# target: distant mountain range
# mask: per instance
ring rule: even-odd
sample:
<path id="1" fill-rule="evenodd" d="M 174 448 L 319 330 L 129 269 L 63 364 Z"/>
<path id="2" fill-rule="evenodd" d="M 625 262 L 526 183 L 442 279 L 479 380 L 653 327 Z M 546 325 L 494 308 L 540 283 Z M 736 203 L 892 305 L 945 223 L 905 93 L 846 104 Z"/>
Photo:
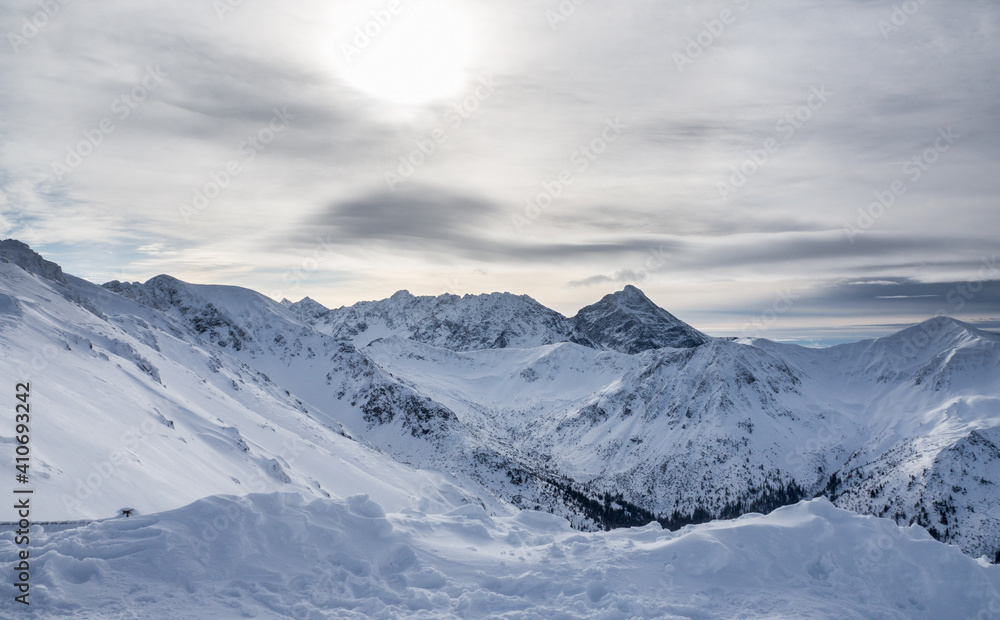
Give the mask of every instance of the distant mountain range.
<path id="1" fill-rule="evenodd" d="M 420 297 L 401 291 L 386 299 L 331 310 L 310 299 L 277 302 L 245 288 L 188 284 L 162 274 L 143 283 L 112 282 L 99 286 L 67 274 L 17 240 L 0 243 L 0 364 L 7 376 L 31 380 L 42 425 L 37 431 L 36 475 L 46 489 L 38 499 L 51 518 L 107 517 L 126 503 L 141 512 L 164 511 L 212 494 L 291 489 L 320 497 L 367 491 L 390 510 L 475 503 L 498 515 L 514 506 L 555 512 L 583 530 L 643 524 L 655 519 L 670 527 L 762 511 L 823 494 L 840 507 L 923 526 L 936 538 L 993 561 L 1000 553 L 1000 338 L 950 318 L 934 318 L 887 337 L 817 350 L 759 339 L 712 338 L 672 316 L 630 285 L 567 318 L 526 296 L 503 294 Z"/>

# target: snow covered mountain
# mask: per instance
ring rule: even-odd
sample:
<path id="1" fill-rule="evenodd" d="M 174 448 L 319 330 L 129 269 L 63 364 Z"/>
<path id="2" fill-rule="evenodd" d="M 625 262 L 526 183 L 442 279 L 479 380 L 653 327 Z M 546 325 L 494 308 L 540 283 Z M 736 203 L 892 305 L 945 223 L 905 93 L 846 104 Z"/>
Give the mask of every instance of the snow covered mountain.
<path id="1" fill-rule="evenodd" d="M 127 505 L 142 513 L 171 509 L 212 494 L 292 490 L 320 497 L 367 492 L 391 509 L 447 510 L 471 502 L 502 510 L 504 505 L 466 476 L 412 469 L 352 438 L 329 410 L 311 409 L 297 397 L 236 357 L 252 344 L 241 340 L 244 328 L 228 317 L 224 303 L 195 310 L 179 300 L 181 308 L 164 313 L 72 276 L 61 281 L 21 269 L 2 252 L 0 272 L 0 367 L 8 380 L 30 382 L 33 417 L 30 481 L 36 485 L 35 519 L 53 520 L 109 517 Z M 220 298 L 232 294 L 230 311 L 245 302 L 262 302 L 266 308 L 281 306 L 249 291 L 219 287 Z M 3 465 L 14 472 L 13 427 L 4 427 L 0 434 Z M 169 279 L 158 279 L 154 286 L 171 289 Z M 192 299 L 175 290 L 175 300 Z M 369 385 L 360 379 L 355 387 L 360 390 Z"/>
<path id="2" fill-rule="evenodd" d="M 127 504 L 144 513 L 173 509 L 210 495 L 286 490 L 317 498 L 367 493 L 389 511 L 445 512 L 471 503 L 497 516 L 535 508 L 559 515 L 581 530 L 658 522 L 670 527 L 760 512 L 823 494 L 840 507 L 926 527 L 933 537 L 994 560 L 1000 545 L 1000 336 L 943 317 L 885 338 L 818 350 L 760 340 L 713 339 L 662 310 L 633 286 L 608 296 L 569 319 L 526 297 L 507 294 L 416 297 L 402 290 L 388 299 L 331 310 L 309 299 L 279 303 L 245 288 L 188 284 L 164 275 L 142 283 L 111 282 L 101 287 L 69 275 L 16 241 L 0 242 L 0 365 L 9 376 L 31 378 L 41 416 L 35 477 L 46 488 L 39 505 L 51 519 L 105 517 Z M 1 457 L 12 468 L 12 450 Z"/>
<path id="3" fill-rule="evenodd" d="M 1000 498 L 995 491 L 1000 471 L 997 449 L 1000 442 L 999 336 L 947 319 L 934 319 L 895 336 L 820 351 L 765 341 L 742 342 L 716 339 L 690 349 L 663 348 L 633 355 L 588 349 L 569 343 L 522 350 L 452 352 L 397 338 L 376 342 L 362 349 L 376 361 L 448 407 L 486 439 L 507 444 L 523 463 L 547 466 L 579 484 L 574 490 L 592 499 L 614 495 L 616 505 L 636 507 L 634 523 L 655 516 L 670 527 L 768 509 L 820 494 L 831 496 L 839 506 L 926 526 L 932 534 L 974 554 L 995 557 L 1000 547 Z M 577 508 L 603 526 L 621 523 L 606 516 L 606 505 L 588 507 L 585 501 Z M 910 337 L 924 333 L 951 334 L 910 348 Z"/>
<path id="4" fill-rule="evenodd" d="M 297 303 L 283 302 L 290 311 L 322 333 L 363 346 L 380 337 L 400 336 L 439 347 L 459 351 L 492 348 L 525 348 L 567 341 L 593 346 L 588 339 L 576 331 L 572 322 L 528 297 L 501 293 L 459 296 L 448 294 L 437 297 L 423 296 L 417 297 L 404 290 L 396 293 L 386 300 L 358 303 L 352 306 L 329 310 L 307 297 Z"/>
<path id="5" fill-rule="evenodd" d="M 35 252 L 26 244 L 14 239 L 0 240 L 0 256 L 4 261 L 17 265 L 26 271 L 52 281 L 66 285 L 67 281 L 60 266 L 43 258 Z"/>
<path id="6" fill-rule="evenodd" d="M 607 295 L 598 302 L 580 310 L 573 320 L 577 328 L 594 342 L 605 348 L 631 354 L 664 347 L 683 348 L 695 347 L 710 341 L 709 337 L 691 327 L 657 306 L 636 287 L 628 285 L 621 291 Z"/>
<path id="7" fill-rule="evenodd" d="M 622 291 L 607 295 L 597 303 L 584 308 L 573 318 L 567 318 L 524 295 L 517 296 L 506 293 L 458 296 L 450 294 L 416 297 L 403 289 L 386 300 L 358 303 L 354 305 L 331 310 L 307 297 L 298 302 L 282 302 L 289 310 L 321 332 L 363 346 L 380 337 L 399 336 L 438 347 L 458 351 L 505 348 L 527 348 L 562 342 L 572 342 L 589 347 L 633 353 L 666 347 L 695 347 L 711 339 L 658 307 L 636 288 L 630 285 Z"/>
<path id="8" fill-rule="evenodd" d="M 553 486 L 562 483 L 560 472 L 547 471 L 543 464 L 529 463 L 501 442 L 487 441 L 484 428 L 472 428 L 445 404 L 429 397 L 423 386 L 402 380 L 350 343 L 359 335 L 355 329 L 331 335 L 298 317 L 290 304 L 279 304 L 251 290 L 234 287 L 188 284 L 167 276 L 158 276 L 142 284 L 110 282 L 104 288 L 165 316 L 177 331 L 215 355 L 208 364 L 215 370 L 234 364 L 270 385 L 280 386 L 297 406 L 321 423 L 403 463 L 452 473 L 473 480 L 476 491 L 497 496 L 479 503 L 507 504 L 513 500 L 570 517 L 572 513 Z M 523 298 L 508 296 L 466 297 L 460 307 L 478 318 L 483 313 L 511 311 L 505 302 L 523 304 Z M 452 307 L 453 320 L 437 334 L 448 343 L 469 342 L 464 324 L 473 324 Z M 392 318 L 396 302 L 408 296 L 398 294 L 384 305 L 393 311 L 384 313 Z"/>

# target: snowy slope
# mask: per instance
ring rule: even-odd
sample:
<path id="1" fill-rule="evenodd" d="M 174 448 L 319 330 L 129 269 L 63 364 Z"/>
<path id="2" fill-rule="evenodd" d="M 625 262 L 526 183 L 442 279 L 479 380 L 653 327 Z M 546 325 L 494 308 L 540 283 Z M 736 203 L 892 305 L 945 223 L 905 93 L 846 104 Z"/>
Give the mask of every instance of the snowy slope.
<path id="1" fill-rule="evenodd" d="M 520 458 L 552 468 L 585 485 L 592 498 L 608 493 L 680 523 L 700 515 L 734 516 L 751 509 L 762 509 L 797 499 L 809 489 L 825 484 L 813 461 L 788 464 L 791 447 L 805 442 L 826 424 L 837 424 L 854 437 L 862 432 L 825 404 L 817 404 L 800 392 L 800 379 L 780 360 L 760 350 L 725 341 L 713 341 L 697 348 L 648 351 L 638 355 L 596 351 L 568 343 L 524 350 L 451 352 L 397 338 L 374 342 L 363 350 L 379 363 L 423 389 L 454 411 L 467 427 L 483 429 L 482 436 L 513 446 Z"/>
<path id="2" fill-rule="evenodd" d="M 435 516 L 412 510 L 388 514 L 365 494 L 331 500 L 276 493 L 206 498 L 174 511 L 44 532 L 35 536 L 35 581 L 30 610 L 0 608 L 2 618 L 422 618 L 732 618 L 736 617 L 882 619 L 1000 618 L 1000 567 L 983 564 L 931 539 L 922 528 L 898 528 L 891 520 L 853 515 L 820 498 L 760 515 L 667 531 L 656 525 L 598 533 L 575 533 L 564 520 L 529 510 L 510 517 L 492 517 L 473 505 Z M 11 532 L 0 533 L 0 556 L 9 557 L 14 550 Z M 9 601 L 13 588 L 5 580 L 0 592 Z"/>
<path id="3" fill-rule="evenodd" d="M 974 554 L 996 555 L 1000 545 L 1000 506 L 997 499 L 997 486 L 1000 482 L 1000 336 L 940 316 L 885 338 L 835 347 L 825 352 L 807 352 L 808 364 L 826 369 L 826 383 L 842 394 L 854 394 L 853 417 L 866 423 L 866 441 L 847 460 L 837 473 L 831 493 L 839 506 L 871 514 L 896 518 L 900 523 L 917 522 L 941 539 L 954 542 Z"/>
<path id="4" fill-rule="evenodd" d="M 0 240 L 0 259 L 18 266 L 28 272 L 61 284 L 68 284 L 60 266 L 45 259 L 32 250 L 24 243 L 14 239 Z"/>
<path id="5" fill-rule="evenodd" d="M 503 444 L 488 441 L 443 404 L 430 397 L 421 386 L 401 380 L 347 341 L 316 329 L 286 304 L 279 304 L 255 292 L 236 287 L 191 285 L 167 276 L 159 276 L 141 284 L 112 282 L 104 287 L 163 315 L 208 347 L 221 350 L 238 364 L 286 391 L 297 405 L 309 411 L 312 417 L 405 464 L 434 469 L 470 479 L 476 489 L 488 488 L 501 502 L 545 508 L 557 514 L 573 516 L 553 487 L 563 479 L 559 472 L 547 471 L 543 464 L 527 462 Z M 487 296 L 486 303 L 503 302 L 512 296 Z M 483 307 L 472 296 L 466 298 L 477 312 Z"/>
<path id="6" fill-rule="evenodd" d="M 6 378 L 31 382 L 32 440 L 31 482 L 35 485 L 35 518 L 44 520 L 109 517 L 127 505 L 145 513 L 175 508 L 210 494 L 292 490 L 321 497 L 367 492 L 395 510 L 410 506 L 444 510 L 468 502 L 485 502 L 494 509 L 503 510 L 489 492 L 462 478 L 409 468 L 350 439 L 340 424 L 309 408 L 260 373 L 234 358 L 229 349 L 213 345 L 164 315 L 69 275 L 64 283 L 31 274 L 8 262 L 1 262 L 0 273 L 0 368 Z M 12 426 L 0 428 L 0 466 L 14 472 Z M 12 480 L 5 476 L 2 488 L 9 492 Z"/>

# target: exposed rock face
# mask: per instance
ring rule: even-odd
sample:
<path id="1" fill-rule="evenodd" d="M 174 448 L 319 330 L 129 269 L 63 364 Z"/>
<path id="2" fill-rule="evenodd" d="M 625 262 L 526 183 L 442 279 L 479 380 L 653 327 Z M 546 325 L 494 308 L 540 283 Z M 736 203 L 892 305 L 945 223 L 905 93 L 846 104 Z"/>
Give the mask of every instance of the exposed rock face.
<path id="1" fill-rule="evenodd" d="M 0 242 L 0 259 L 15 264 L 28 272 L 65 285 L 67 281 L 60 266 L 43 258 L 24 243 L 14 239 L 7 239 Z"/>
<path id="2" fill-rule="evenodd" d="M 414 296 L 404 289 L 384 300 L 358 303 L 351 306 L 328 310 L 308 297 L 287 306 L 291 312 L 317 329 L 339 339 L 349 340 L 361 346 L 381 337 L 398 336 L 456 351 L 511 348 L 527 348 L 561 342 L 574 342 L 588 346 L 595 346 L 574 328 L 572 321 L 527 296 L 504 293 L 459 296 L 448 294 L 437 296 Z"/>
<path id="3" fill-rule="evenodd" d="M 698 331 L 657 306 L 636 287 L 628 285 L 621 291 L 607 295 L 598 302 L 580 310 L 573 320 L 576 327 L 581 333 L 598 345 L 616 351 L 632 354 L 665 347 L 684 348 L 696 347 L 709 341 L 710 337 Z"/>

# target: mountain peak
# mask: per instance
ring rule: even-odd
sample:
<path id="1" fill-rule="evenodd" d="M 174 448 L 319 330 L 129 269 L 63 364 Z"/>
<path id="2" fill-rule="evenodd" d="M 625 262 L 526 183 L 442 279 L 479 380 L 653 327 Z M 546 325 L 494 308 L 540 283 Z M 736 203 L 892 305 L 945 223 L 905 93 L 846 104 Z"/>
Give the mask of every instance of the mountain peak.
<path id="1" fill-rule="evenodd" d="M 1000 339 L 1000 335 L 978 329 L 966 323 L 947 316 L 935 316 L 884 338 L 884 340 L 892 342 L 902 342 L 905 350 L 911 353 L 924 349 L 937 350 L 947 350 L 959 345 L 964 342 L 970 342 L 981 339 L 992 340 Z"/>
<path id="2" fill-rule="evenodd" d="M 630 284 L 628 284 L 620 291 L 606 295 L 602 300 L 615 301 L 624 303 L 631 306 L 638 305 L 647 304 L 655 307 L 655 304 L 638 288 Z"/>
<path id="3" fill-rule="evenodd" d="M 175 286 L 179 284 L 183 284 L 183 282 L 174 277 L 167 274 L 160 274 L 149 279 L 145 283 L 146 286 L 163 286 L 167 285 L 171 286 Z"/>
<path id="4" fill-rule="evenodd" d="M 316 307 L 320 308 L 327 309 L 324 305 L 314 300 L 310 296 L 306 296 L 302 298 L 302 299 L 295 303 L 299 305 L 304 306 L 316 308 Z"/>
<path id="5" fill-rule="evenodd" d="M 960 329 L 974 332 L 978 330 L 970 325 L 949 316 L 940 315 L 925 320 L 917 324 L 916 327 L 922 327 L 934 329 Z"/>
<path id="6" fill-rule="evenodd" d="M 325 314 L 330 311 L 327 307 L 307 296 L 294 303 L 290 302 L 284 306 L 288 309 L 295 315 L 303 319 L 316 318 Z"/>
<path id="7" fill-rule="evenodd" d="M 617 351 L 632 354 L 647 350 L 667 347 L 682 348 L 695 347 L 710 341 L 708 336 L 696 330 L 654 303 L 639 289 L 631 284 L 620 291 L 606 295 L 598 302 L 580 310 L 573 320 L 578 330 L 595 343 Z"/>
<path id="8" fill-rule="evenodd" d="M 45 259 L 26 244 L 18 240 L 10 238 L 0 241 L 0 259 L 13 264 L 32 274 L 66 285 L 67 280 L 60 266 L 55 263 Z"/>
<path id="9" fill-rule="evenodd" d="M 350 340 L 361 347 L 380 337 L 399 336 L 438 347 L 458 351 L 505 348 L 527 348 L 561 342 L 574 342 L 592 347 L 588 340 L 576 333 L 570 320 L 553 310 L 546 308 L 530 297 L 503 292 L 458 295 L 447 293 L 436 296 L 415 296 L 403 289 L 387 299 L 361 302 L 350 306 L 311 315 L 296 303 L 292 309 L 316 328 L 338 339 Z"/>

